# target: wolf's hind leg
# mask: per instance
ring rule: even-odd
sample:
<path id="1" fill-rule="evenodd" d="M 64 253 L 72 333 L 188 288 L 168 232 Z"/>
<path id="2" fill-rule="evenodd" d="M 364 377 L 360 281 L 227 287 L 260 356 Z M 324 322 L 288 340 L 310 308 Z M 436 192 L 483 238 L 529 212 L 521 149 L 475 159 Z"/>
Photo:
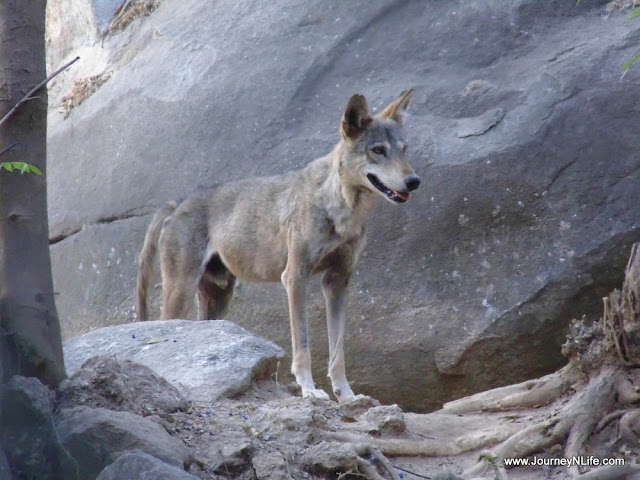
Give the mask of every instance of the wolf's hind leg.
<path id="1" fill-rule="evenodd" d="M 199 231 L 193 224 L 195 219 L 191 216 L 186 214 L 175 214 L 165 220 L 159 242 L 160 263 L 161 267 L 163 299 L 162 318 L 166 320 L 171 319 L 186 319 L 192 308 L 199 281 L 202 275 L 202 264 L 206 251 L 206 232 Z"/>

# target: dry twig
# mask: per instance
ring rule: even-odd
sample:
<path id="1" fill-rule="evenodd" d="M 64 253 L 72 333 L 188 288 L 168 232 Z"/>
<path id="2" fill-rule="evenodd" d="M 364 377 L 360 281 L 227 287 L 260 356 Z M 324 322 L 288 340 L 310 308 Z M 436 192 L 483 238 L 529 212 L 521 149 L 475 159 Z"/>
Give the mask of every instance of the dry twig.
<path id="1" fill-rule="evenodd" d="M 80 59 L 80 57 L 77 57 L 72 60 L 58 69 L 44 80 L 38 84 L 33 88 L 6 114 L 0 120 L 0 126 L 2 126 L 18 109 L 22 104 L 26 102 L 35 98 L 33 95 L 41 88 L 63 71 L 69 67 L 74 63 Z"/>

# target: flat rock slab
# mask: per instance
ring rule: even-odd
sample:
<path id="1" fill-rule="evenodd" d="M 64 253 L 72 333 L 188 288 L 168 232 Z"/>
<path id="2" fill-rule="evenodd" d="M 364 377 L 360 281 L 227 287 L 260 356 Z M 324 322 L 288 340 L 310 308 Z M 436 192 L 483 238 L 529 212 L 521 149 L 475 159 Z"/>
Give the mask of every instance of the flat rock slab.
<path id="1" fill-rule="evenodd" d="M 64 343 L 64 355 L 68 374 L 73 375 L 87 359 L 96 355 L 114 355 L 120 360 L 128 359 L 147 366 L 176 386 L 189 400 L 211 402 L 223 396 L 233 396 L 244 392 L 251 384 L 253 380 L 262 378 L 276 371 L 278 361 L 284 357 L 285 351 L 274 343 L 265 340 L 228 321 L 222 320 L 201 321 L 169 320 L 130 323 L 102 328 L 78 337 L 71 338 Z"/>

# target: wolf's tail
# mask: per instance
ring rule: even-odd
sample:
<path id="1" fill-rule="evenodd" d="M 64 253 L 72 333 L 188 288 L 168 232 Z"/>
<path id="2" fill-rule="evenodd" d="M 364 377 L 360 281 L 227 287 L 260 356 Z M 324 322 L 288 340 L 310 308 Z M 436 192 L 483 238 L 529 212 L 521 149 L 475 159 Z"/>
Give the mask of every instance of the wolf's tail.
<path id="1" fill-rule="evenodd" d="M 154 216 L 146 233 L 143 247 L 139 257 L 139 265 L 137 279 L 137 296 L 136 307 L 139 321 L 148 321 L 147 296 L 149 281 L 152 280 L 155 272 L 155 258 L 157 253 L 158 243 L 164 221 L 168 217 L 173 213 L 177 206 L 177 202 L 169 202 L 158 211 Z"/>

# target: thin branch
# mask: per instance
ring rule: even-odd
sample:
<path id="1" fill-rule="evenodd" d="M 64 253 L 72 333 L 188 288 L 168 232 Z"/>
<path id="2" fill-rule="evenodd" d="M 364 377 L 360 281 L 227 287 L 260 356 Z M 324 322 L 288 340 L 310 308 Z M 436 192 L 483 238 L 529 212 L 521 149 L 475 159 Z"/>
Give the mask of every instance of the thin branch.
<path id="1" fill-rule="evenodd" d="M 31 90 L 0 120 L 0 126 L 2 126 L 15 112 L 22 104 L 29 100 L 33 99 L 32 95 L 63 71 L 69 67 L 78 60 L 81 58 L 79 56 L 77 57 L 61 67 L 48 77 L 37 85 Z"/>
<path id="2" fill-rule="evenodd" d="M 1 151 L 0 152 L 0 156 L 1 156 L 7 152 L 11 150 L 16 146 L 18 145 L 18 142 L 16 142 L 14 143 L 8 147 L 7 147 Z"/>

